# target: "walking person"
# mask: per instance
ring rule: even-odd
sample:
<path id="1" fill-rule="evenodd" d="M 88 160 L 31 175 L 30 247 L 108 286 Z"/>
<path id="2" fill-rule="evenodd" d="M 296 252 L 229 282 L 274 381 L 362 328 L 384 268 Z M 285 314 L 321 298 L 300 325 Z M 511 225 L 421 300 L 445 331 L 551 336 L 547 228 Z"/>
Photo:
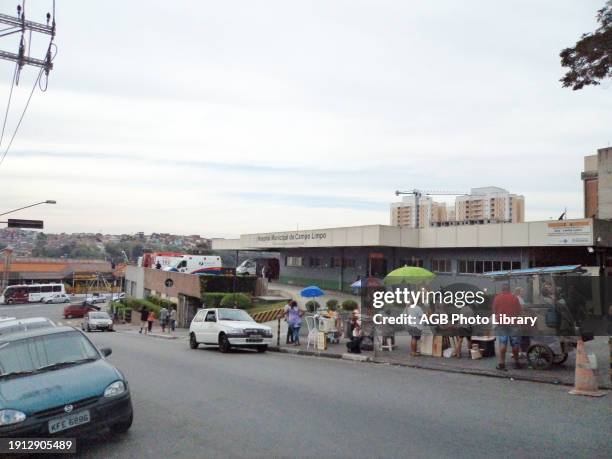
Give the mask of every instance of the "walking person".
<path id="1" fill-rule="evenodd" d="M 508 342 L 511 346 L 515 369 L 521 369 L 519 361 L 520 337 L 520 331 L 515 327 L 504 325 L 497 325 L 495 331 L 499 344 L 499 360 L 496 369 L 506 372 L 506 367 L 505 360 Z M 503 284 L 500 292 L 495 296 L 492 307 L 492 311 L 497 317 L 497 322 L 500 322 L 501 316 L 516 317 L 520 315 L 522 310 L 519 300 L 510 290 L 509 284 Z"/>
<path id="2" fill-rule="evenodd" d="M 299 309 L 297 302 L 293 301 L 292 300 L 291 305 L 287 315 L 288 319 L 288 324 L 292 327 L 293 346 L 300 346 L 299 332 L 301 327 L 303 311 Z"/>
<path id="3" fill-rule="evenodd" d="M 151 310 L 148 315 L 147 320 L 147 327 L 148 333 L 151 333 L 152 332 L 153 322 L 154 322 L 156 317 L 154 312 L 155 311 Z"/>
<path id="4" fill-rule="evenodd" d="M 169 312 L 167 308 L 163 306 L 160 311 L 160 317 L 159 315 L 161 329 L 163 334 L 166 330 L 167 325 L 169 316 Z"/>
<path id="5" fill-rule="evenodd" d="M 147 333 L 148 327 L 147 329 L 147 324 L 149 312 L 145 306 L 143 306 L 140 311 L 140 322 L 141 320 L 139 333 L 143 333 L 143 329 L 145 334 Z"/>
<path id="6" fill-rule="evenodd" d="M 174 333 L 176 325 L 176 320 L 177 314 L 176 307 L 172 307 L 169 313 L 169 319 L 170 329 L 172 333 Z"/>

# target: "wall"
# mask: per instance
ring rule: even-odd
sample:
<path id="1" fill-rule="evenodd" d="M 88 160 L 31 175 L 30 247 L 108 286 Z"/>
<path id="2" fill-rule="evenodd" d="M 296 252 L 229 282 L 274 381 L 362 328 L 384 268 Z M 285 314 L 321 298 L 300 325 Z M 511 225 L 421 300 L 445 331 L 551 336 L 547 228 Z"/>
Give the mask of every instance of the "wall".
<path id="1" fill-rule="evenodd" d="M 612 219 L 612 147 L 598 149 L 598 218 L 603 219 Z"/>
<path id="2" fill-rule="evenodd" d="M 127 295 L 132 296 L 136 298 L 144 298 L 144 268 L 133 266 L 127 265 L 125 272 L 125 277 L 124 290 Z"/>

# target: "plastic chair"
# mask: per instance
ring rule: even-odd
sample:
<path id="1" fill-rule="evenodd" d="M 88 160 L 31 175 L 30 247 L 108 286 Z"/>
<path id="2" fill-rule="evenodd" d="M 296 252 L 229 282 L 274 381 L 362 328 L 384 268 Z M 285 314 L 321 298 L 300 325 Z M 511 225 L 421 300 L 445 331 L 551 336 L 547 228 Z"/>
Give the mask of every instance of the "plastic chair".
<path id="1" fill-rule="evenodd" d="M 316 322 L 314 316 L 306 316 L 305 319 L 307 326 L 308 330 L 307 343 L 307 350 L 308 352 L 311 342 L 313 346 L 313 350 L 317 350 L 317 334 L 318 330 L 316 326 Z"/>

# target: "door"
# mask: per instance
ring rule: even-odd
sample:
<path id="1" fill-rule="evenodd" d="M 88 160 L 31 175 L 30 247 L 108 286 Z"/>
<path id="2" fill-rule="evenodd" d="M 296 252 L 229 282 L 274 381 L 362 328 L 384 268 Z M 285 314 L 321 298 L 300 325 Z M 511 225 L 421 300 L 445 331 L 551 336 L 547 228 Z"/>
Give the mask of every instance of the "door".
<path id="1" fill-rule="evenodd" d="M 196 335 L 196 339 L 199 343 L 204 341 L 203 330 L 204 318 L 208 310 L 199 310 L 194 317 L 191 323 L 190 328 L 192 332 Z"/>
<path id="2" fill-rule="evenodd" d="M 203 342 L 212 344 L 216 344 L 218 340 L 217 339 L 218 332 L 217 327 L 217 323 L 216 310 L 209 310 L 206 315 L 203 324 Z"/>
<path id="3" fill-rule="evenodd" d="M 380 278 L 384 277 L 387 273 L 387 261 L 382 253 L 369 253 L 369 271 L 368 275 L 374 277 Z"/>

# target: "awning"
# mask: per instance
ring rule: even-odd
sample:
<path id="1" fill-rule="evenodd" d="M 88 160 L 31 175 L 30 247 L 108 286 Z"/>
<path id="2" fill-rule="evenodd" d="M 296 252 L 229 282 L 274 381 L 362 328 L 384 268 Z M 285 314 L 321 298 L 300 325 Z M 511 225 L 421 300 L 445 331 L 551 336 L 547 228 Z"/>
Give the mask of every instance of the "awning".
<path id="1" fill-rule="evenodd" d="M 539 274 L 565 274 L 582 272 L 581 265 L 563 265 L 565 266 L 541 267 L 537 267 L 524 269 L 512 270 L 494 271 L 483 273 L 484 276 L 489 277 L 504 277 L 525 276 Z"/>

